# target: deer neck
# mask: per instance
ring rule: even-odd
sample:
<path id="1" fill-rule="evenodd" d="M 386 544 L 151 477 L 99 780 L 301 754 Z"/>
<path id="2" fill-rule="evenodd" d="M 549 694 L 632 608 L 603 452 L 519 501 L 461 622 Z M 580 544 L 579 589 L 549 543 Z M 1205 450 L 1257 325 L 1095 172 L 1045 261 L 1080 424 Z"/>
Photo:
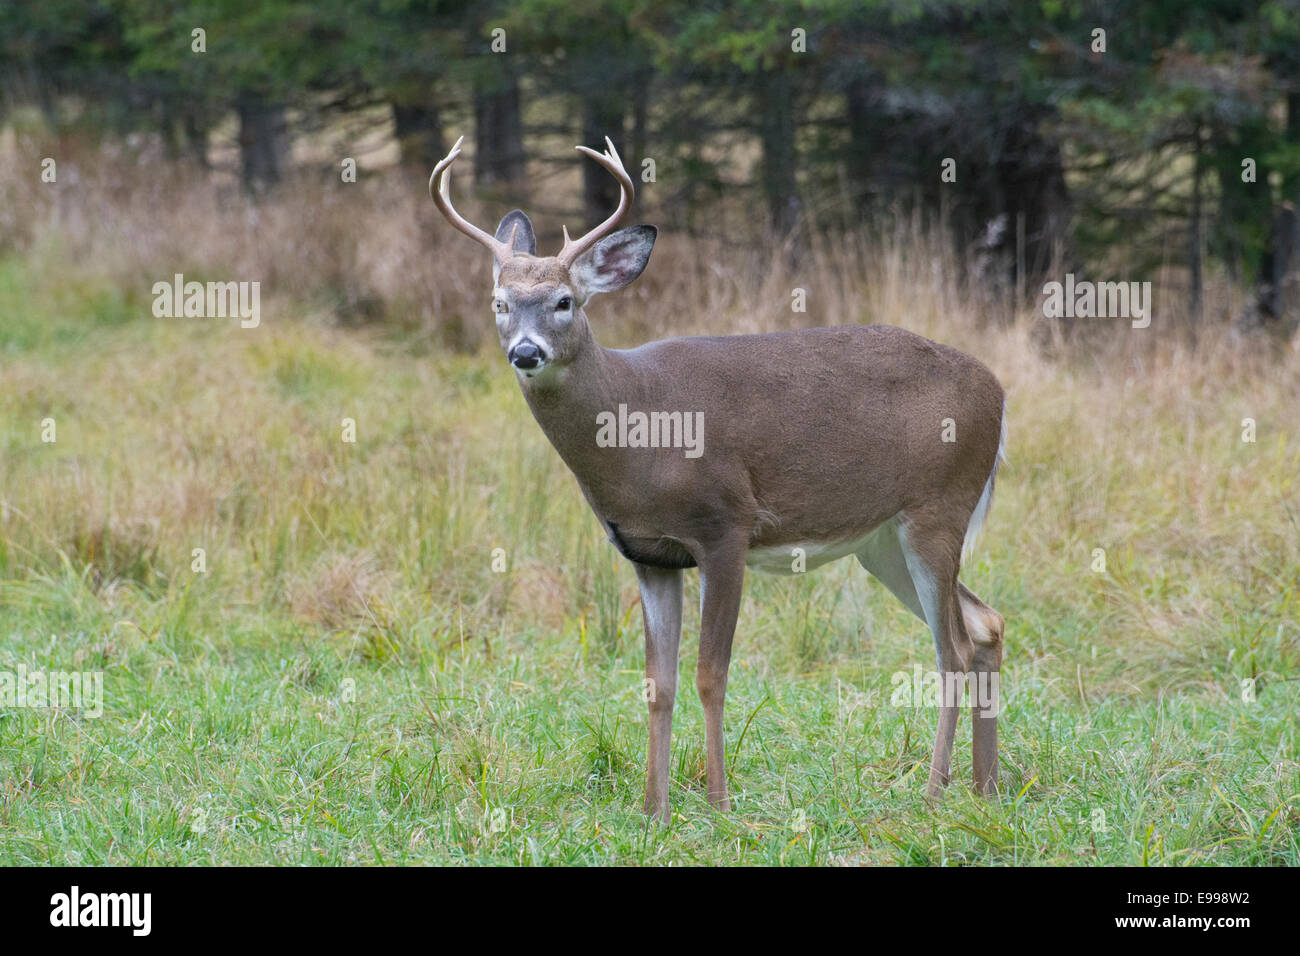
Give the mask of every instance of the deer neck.
<path id="1" fill-rule="evenodd" d="M 619 352 L 601 347 L 587 325 L 582 343 L 571 361 L 551 374 L 521 381 L 521 388 L 532 413 L 553 446 L 586 490 L 596 483 L 619 482 L 624 456 L 610 454 L 596 446 L 597 414 L 606 411 L 616 411 L 620 402 L 628 404 L 639 400 L 639 379 Z"/>

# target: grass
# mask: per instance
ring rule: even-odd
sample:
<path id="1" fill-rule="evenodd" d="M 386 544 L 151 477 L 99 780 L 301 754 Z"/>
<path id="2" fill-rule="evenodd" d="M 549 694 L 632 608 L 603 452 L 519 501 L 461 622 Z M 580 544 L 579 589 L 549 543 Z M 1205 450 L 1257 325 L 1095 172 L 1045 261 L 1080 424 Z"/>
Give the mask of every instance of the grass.
<path id="1" fill-rule="evenodd" d="M 988 310 L 939 278 L 926 247 L 824 248 L 802 267 L 776 266 L 684 240 L 666 242 L 642 284 L 590 310 L 603 339 L 618 345 L 685 326 L 717 332 L 748 323 L 886 321 L 915 328 L 981 355 L 1009 386 L 1010 460 L 965 582 L 1007 617 L 1001 798 L 986 802 L 969 794 L 969 716 L 962 716 L 954 786 L 937 807 L 922 799 L 935 712 L 891 702 L 891 677 L 934 661 L 926 629 L 854 564 L 842 562 L 796 580 L 750 575 L 731 668 L 726 729 L 734 812 L 716 815 L 704 801 L 703 718 L 692 690 L 698 618 L 688 610 L 673 742 L 673 824 L 649 828 L 640 811 L 644 764 L 641 629 L 634 574 L 607 542 L 494 349 L 454 352 L 410 322 L 343 329 L 296 287 L 263 301 L 262 327 L 241 331 L 236 320 L 153 319 L 141 289 L 173 272 L 170 259 L 123 262 L 64 216 L 0 258 L 0 669 L 102 671 L 104 715 L 0 705 L 0 864 L 531 863 L 708 864 L 1300 864 L 1296 683 L 1300 658 L 1300 371 L 1295 356 L 1255 360 L 1219 341 L 1196 347 L 1120 327 L 1098 360 L 1047 358 L 1031 322 L 981 323 Z M 450 244 L 438 267 L 457 275 L 441 309 L 468 316 L 486 281 L 486 265 Z M 202 261 L 202 250 L 185 253 L 212 276 L 257 277 L 242 266 Z M 789 287 L 811 289 L 810 316 L 790 318 Z M 735 291 L 760 273 L 758 318 Z M 1242 419 L 1256 421 L 1257 441 L 1242 442 Z M 44 419 L 55 419 L 57 441 L 41 441 Z M 356 443 L 342 441 L 344 418 L 356 421 Z M 686 320 L 692 298 L 711 307 Z"/>

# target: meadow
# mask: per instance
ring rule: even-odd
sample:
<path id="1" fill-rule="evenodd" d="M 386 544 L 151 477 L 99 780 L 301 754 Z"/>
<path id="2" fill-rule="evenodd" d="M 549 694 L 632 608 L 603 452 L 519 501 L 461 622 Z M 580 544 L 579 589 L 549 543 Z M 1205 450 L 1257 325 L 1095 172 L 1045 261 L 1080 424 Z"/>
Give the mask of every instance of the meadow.
<path id="1" fill-rule="evenodd" d="M 673 748 L 673 823 L 651 827 L 641 812 L 645 733 L 640 612 L 633 569 L 615 552 L 530 415 L 492 333 L 489 262 L 438 218 L 420 181 L 394 174 L 348 186 L 307 182 L 256 208 L 231 188 L 125 154 L 67 166 L 56 186 L 6 179 L 0 193 L 0 669 L 103 672 L 103 713 L 0 706 L 0 864 L 1300 864 L 1297 703 L 1300 645 L 1300 354 L 1255 349 L 1208 328 L 1194 343 L 1179 332 L 1176 299 L 1158 300 L 1150 329 L 1099 318 L 1068 343 L 1045 331 L 1041 314 L 960 284 L 950 251 L 907 217 L 789 255 L 772 247 L 664 235 L 639 282 L 587 309 L 604 345 L 632 345 L 658 336 L 872 322 L 901 325 L 971 352 L 996 371 L 1009 392 L 1009 460 L 964 582 L 1007 618 L 1000 797 L 986 802 L 970 793 L 969 714 L 960 720 L 953 786 L 937 806 L 923 799 L 936 711 L 892 699 L 897 675 L 934 666 L 927 630 L 851 560 L 791 579 L 749 574 L 729 684 L 726 731 L 733 813 L 715 814 L 704 800 L 703 718 L 694 691 L 699 587 L 690 574 Z M 188 278 L 262 281 L 262 321 L 153 317 L 149 287 L 180 272 Z M 1207 313 L 1228 315 L 1234 291 L 1222 286 Z M 807 289 L 808 312 L 791 311 L 793 288 Z"/>

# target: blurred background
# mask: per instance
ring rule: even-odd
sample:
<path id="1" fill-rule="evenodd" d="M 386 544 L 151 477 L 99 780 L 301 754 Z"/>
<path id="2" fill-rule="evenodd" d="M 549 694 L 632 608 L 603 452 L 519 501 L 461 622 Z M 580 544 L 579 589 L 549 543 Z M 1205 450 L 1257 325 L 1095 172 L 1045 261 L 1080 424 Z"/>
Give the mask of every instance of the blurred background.
<path id="1" fill-rule="evenodd" d="M 368 269 L 357 261 L 385 230 L 363 219 L 371 211 L 431 222 L 414 185 L 463 133 L 468 141 L 457 184 L 486 202 L 485 220 L 517 205 L 533 214 L 544 236 L 557 237 L 561 220 L 596 222 L 617 199 L 613 180 L 571 148 L 612 138 L 639 184 L 638 213 L 677 234 L 715 239 L 726 245 L 783 242 L 792 257 L 806 249 L 807 234 L 894 228 L 901 219 L 937 234 L 982 296 L 1035 300 L 1047 278 L 1155 280 L 1164 326 L 1228 323 L 1290 335 L 1300 320 L 1296 202 L 1300 199 L 1300 5 L 1295 0 L 1156 2 L 913 2 L 909 0 L 768 0 L 733 3 L 632 0 L 319 0 L 310 3 L 227 0 L 49 0 L 6 4 L 0 15 L 0 146 L 7 182 L 0 244 L 30 243 L 43 207 L 60 196 L 27 174 L 34 152 L 61 161 L 64 181 L 93 183 L 96 203 L 126 203 L 139 190 L 178 190 L 142 202 L 159 221 L 209 222 L 222 212 L 193 207 L 208 196 L 228 211 L 231 191 L 275 203 L 290 183 L 301 216 L 320 217 L 318 206 L 350 203 L 351 240 L 326 230 L 305 239 L 317 298 L 349 320 L 419 318 L 453 345 L 473 347 L 478 336 L 417 283 L 418 268 Z M 360 179 L 400 181 L 393 191 L 339 189 L 343 159 L 354 159 Z M 218 252 L 196 248 L 189 255 L 213 265 Z M 409 234 L 411 255 L 428 241 Z"/>

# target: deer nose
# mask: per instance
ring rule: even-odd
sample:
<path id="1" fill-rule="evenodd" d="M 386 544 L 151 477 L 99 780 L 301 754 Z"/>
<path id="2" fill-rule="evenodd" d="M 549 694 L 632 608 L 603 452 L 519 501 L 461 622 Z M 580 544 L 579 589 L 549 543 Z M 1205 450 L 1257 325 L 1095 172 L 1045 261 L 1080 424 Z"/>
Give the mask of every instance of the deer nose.
<path id="1" fill-rule="evenodd" d="M 509 361 L 517 368 L 526 370 L 535 368 L 546 360 L 545 353 L 533 343 L 528 341 L 523 341 L 511 348 L 508 354 Z"/>

